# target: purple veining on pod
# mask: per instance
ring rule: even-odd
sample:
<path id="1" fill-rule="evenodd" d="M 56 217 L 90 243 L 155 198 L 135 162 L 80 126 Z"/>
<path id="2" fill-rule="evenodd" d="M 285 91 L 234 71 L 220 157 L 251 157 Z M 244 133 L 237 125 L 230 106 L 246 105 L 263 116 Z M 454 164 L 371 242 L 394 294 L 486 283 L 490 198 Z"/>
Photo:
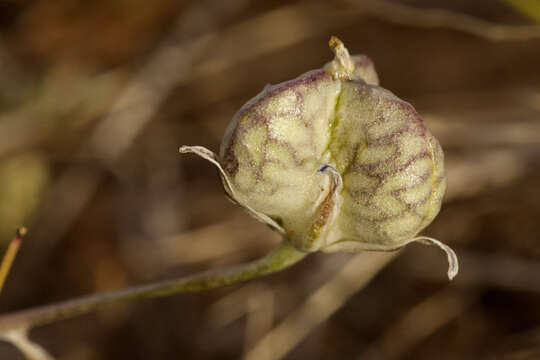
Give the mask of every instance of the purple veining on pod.
<path id="1" fill-rule="evenodd" d="M 269 86 L 243 106 L 232 119 L 222 141 L 219 157 L 206 150 L 201 154 L 201 148 L 183 147 L 181 152 L 194 152 L 208 159 L 219 167 L 227 194 L 252 215 L 283 234 L 297 248 L 304 251 L 330 251 L 393 250 L 415 241 L 437 245 L 446 252 L 450 265 L 448 272 L 450 279 L 458 273 L 456 254 L 447 246 L 434 239 L 415 236 L 431 222 L 439 211 L 446 186 L 443 152 L 438 142 L 425 125 L 413 106 L 378 85 L 378 77 L 371 60 L 365 55 L 350 56 L 338 38 L 332 38 L 330 44 L 337 57 L 321 69 L 308 72 L 292 80 Z"/>

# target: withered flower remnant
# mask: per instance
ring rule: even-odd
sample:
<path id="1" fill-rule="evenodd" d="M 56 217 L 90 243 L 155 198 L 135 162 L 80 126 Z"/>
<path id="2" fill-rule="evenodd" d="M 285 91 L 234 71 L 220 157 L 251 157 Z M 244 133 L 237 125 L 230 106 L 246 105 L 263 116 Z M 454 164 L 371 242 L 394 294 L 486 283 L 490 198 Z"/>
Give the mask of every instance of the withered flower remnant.
<path id="1" fill-rule="evenodd" d="M 329 43 L 336 57 L 321 69 L 310 71 L 292 80 L 264 88 L 262 92 L 247 102 L 235 115 L 222 140 L 219 156 L 200 146 L 182 146 L 180 152 L 193 152 L 215 164 L 219 169 L 225 190 L 229 197 L 256 218 L 282 234 L 296 248 L 304 252 L 325 251 L 385 251 L 394 250 L 414 241 L 437 245 L 446 252 L 449 263 L 448 275 L 451 280 L 458 272 L 457 258 L 452 249 L 435 239 L 418 235 L 438 214 L 446 187 L 443 152 L 439 144 L 413 107 L 379 85 L 378 76 L 370 59 L 363 55 L 351 56 L 338 38 L 332 37 Z"/>

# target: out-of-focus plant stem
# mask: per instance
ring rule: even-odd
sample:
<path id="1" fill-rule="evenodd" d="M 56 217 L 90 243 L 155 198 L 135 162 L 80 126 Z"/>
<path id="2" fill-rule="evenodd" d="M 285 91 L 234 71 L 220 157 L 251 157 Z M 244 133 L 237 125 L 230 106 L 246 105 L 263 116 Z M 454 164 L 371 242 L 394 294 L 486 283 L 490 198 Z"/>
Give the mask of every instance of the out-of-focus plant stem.
<path id="1" fill-rule="evenodd" d="M 296 263 L 305 257 L 307 253 L 298 251 L 285 240 L 273 250 L 261 258 L 247 263 L 224 269 L 212 270 L 198 274 L 171 280 L 167 280 L 121 290 L 82 297 L 60 303 L 43 306 L 11 313 L 0 316 L 0 334 L 16 329 L 26 329 L 87 313 L 103 305 L 133 300 L 167 296 L 179 293 L 202 291 L 241 282 L 273 273 L 284 269 Z"/>
<path id="2" fill-rule="evenodd" d="M 527 16 L 531 19 L 540 24 L 540 3 L 536 0 L 505 0 L 505 2 L 519 12 Z"/>
<path id="3" fill-rule="evenodd" d="M 10 243 L 0 265 L 0 293 L 2 290 L 4 285 L 15 258 L 18 252 L 23 237 L 27 232 L 26 228 L 22 227 L 17 230 L 16 235 Z"/>

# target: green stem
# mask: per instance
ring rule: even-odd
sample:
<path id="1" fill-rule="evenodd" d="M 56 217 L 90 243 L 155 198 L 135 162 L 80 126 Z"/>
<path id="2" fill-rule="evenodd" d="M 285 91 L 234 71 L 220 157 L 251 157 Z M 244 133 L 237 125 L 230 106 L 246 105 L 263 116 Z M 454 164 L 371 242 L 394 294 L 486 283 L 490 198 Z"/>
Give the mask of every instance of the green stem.
<path id="1" fill-rule="evenodd" d="M 0 333 L 19 328 L 27 329 L 37 326 L 55 322 L 89 312 L 103 305 L 133 300 L 167 296 L 179 293 L 202 291 L 241 282 L 273 273 L 284 269 L 296 263 L 308 254 L 297 250 L 285 240 L 273 250 L 261 258 L 247 263 L 224 269 L 212 270 L 178 279 L 168 280 L 111 292 L 86 296 L 63 302 L 10 313 L 0 316 Z"/>

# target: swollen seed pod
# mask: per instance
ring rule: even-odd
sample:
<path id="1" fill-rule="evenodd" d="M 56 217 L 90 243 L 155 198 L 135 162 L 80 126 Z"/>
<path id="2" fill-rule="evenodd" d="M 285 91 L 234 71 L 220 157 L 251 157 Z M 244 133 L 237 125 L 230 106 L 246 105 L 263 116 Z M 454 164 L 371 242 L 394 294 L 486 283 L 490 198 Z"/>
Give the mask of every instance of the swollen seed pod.
<path id="1" fill-rule="evenodd" d="M 449 247 L 434 239 L 415 236 L 432 221 L 439 211 L 446 186 L 442 149 L 412 106 L 378 85 L 378 78 L 371 60 L 363 55 L 351 56 L 338 38 L 332 37 L 330 44 L 336 58 L 321 69 L 308 72 L 295 79 L 265 88 L 238 111 L 227 129 L 218 156 L 203 147 L 181 147 L 180 152 L 194 152 L 218 166 L 227 195 L 255 217 L 282 234 L 298 249 L 304 251 L 393 251 L 413 241 L 437 245 L 446 252 L 449 263 L 448 275 L 451 280 L 458 272 L 457 256 Z"/>

